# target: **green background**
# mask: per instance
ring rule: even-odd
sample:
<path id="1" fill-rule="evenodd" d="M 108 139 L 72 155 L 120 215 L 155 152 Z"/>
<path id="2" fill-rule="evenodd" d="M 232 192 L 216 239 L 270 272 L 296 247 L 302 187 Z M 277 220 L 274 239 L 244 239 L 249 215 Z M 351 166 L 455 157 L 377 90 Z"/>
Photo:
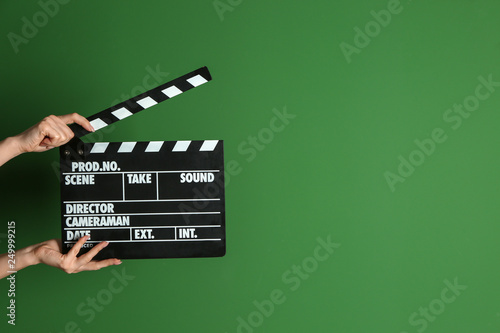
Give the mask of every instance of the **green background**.
<path id="1" fill-rule="evenodd" d="M 500 91 L 495 91 L 455 130 L 442 118 L 446 111 L 475 93 L 479 76 L 500 81 L 500 3 L 492 0 L 402 1 L 397 15 L 348 61 L 340 48 L 342 42 L 354 45 L 356 27 L 362 29 L 375 18 L 369 12 L 387 9 L 388 0 L 338 1 L 233 1 L 219 14 L 212 1 L 70 1 L 15 53 L 7 34 L 22 35 L 23 16 L 33 23 L 33 16 L 42 10 L 37 1 L 1 1 L 0 6 L 0 93 L 2 102 L 0 132 L 2 137 L 13 136 L 50 114 L 80 113 L 86 117 L 140 92 L 149 67 L 164 72 L 156 84 L 161 84 L 202 66 L 209 66 L 214 81 L 95 134 L 89 141 L 124 141 L 225 139 L 225 160 L 239 162 L 241 172 L 231 177 L 226 187 L 227 251 L 225 258 L 187 259 L 127 260 L 120 266 L 71 275 L 47 266 L 28 267 L 16 276 L 16 327 L 7 324 L 8 282 L 0 280 L 0 329 L 24 332 L 64 332 L 68 323 L 70 332 L 160 331 L 175 332 L 500 332 L 499 243 L 500 224 L 498 134 Z M 59 184 L 52 164 L 59 162 L 56 149 L 47 153 L 22 155 L 0 168 L 0 248 L 6 253 L 7 221 L 16 220 L 17 248 L 60 236 Z M 448 140 L 436 145 L 435 151 L 392 191 L 383 174 L 388 171 L 397 175 L 400 155 L 406 159 L 418 148 L 414 141 L 428 139 L 435 128 L 442 128 Z M 296 116 L 252 158 L 240 149 L 249 145 L 249 138 L 265 132 L 274 116 L 273 108 Z M 105 295 L 114 272 L 123 271 L 134 278 L 91 318 L 76 311 L 91 298 Z M 257 315 L 254 302 L 266 301 L 276 288 L 287 298 L 268 316 Z M 296 290 L 282 278 L 296 265 L 307 264 L 311 271 Z M 320 237 L 342 245 L 324 261 L 311 260 Z M 448 304 L 441 302 L 441 295 L 453 296 L 444 281 L 455 281 L 468 287 Z M 427 320 L 419 311 L 431 305 L 438 314 Z M 250 317 L 256 327 L 239 327 L 238 317 L 248 322 Z"/>

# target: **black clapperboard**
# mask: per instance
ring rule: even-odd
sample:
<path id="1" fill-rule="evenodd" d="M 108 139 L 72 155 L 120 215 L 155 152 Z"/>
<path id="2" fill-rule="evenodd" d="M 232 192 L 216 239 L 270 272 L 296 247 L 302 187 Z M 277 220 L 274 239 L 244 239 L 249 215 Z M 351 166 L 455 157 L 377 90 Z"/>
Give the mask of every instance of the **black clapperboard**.
<path id="1" fill-rule="evenodd" d="M 75 123 L 71 127 L 76 137 L 60 148 L 62 240 L 63 253 L 67 253 L 80 238 L 88 234 L 90 238 L 79 253 L 84 254 L 101 241 L 110 241 L 108 245 L 94 259 L 116 258 L 125 259 L 158 258 L 217 257 L 225 255 L 225 210 L 223 140 L 183 141 L 116 142 L 83 143 L 79 138 L 90 133 Z M 96 131 L 102 128 L 176 96 L 211 80 L 211 76 L 207 68 L 203 67 L 87 118 Z"/>

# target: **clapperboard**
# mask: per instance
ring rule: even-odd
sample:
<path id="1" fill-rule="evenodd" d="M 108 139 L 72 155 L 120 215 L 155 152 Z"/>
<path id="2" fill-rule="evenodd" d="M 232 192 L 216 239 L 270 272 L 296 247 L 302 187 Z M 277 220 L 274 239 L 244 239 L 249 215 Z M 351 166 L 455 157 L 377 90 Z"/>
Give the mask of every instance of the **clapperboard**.
<path id="1" fill-rule="evenodd" d="M 60 148 L 62 240 L 64 254 L 84 235 L 91 236 L 80 253 L 84 253 L 103 240 L 109 241 L 109 245 L 99 253 L 96 259 L 112 258 L 129 259 L 152 258 L 215 257 L 225 255 L 225 212 L 223 140 L 187 141 L 113 142 L 84 143 L 79 138 L 90 133 L 77 124 L 70 125 L 76 137 Z M 211 76 L 207 68 L 203 67 L 87 118 L 96 131 L 102 128 L 176 96 L 211 80 Z"/>

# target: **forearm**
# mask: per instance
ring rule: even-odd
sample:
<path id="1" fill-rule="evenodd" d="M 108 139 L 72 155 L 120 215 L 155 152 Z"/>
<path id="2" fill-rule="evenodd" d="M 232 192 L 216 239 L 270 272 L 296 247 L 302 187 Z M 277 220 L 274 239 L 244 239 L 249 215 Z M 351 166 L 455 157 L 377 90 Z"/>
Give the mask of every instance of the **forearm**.
<path id="1" fill-rule="evenodd" d="M 21 154 L 21 150 L 18 142 L 16 137 L 9 137 L 2 141 L 0 141 L 0 166 L 4 164 L 10 160 L 11 159 Z"/>
<path id="2" fill-rule="evenodd" d="M 0 279 L 4 278 L 9 275 L 8 271 L 18 271 L 29 266 L 38 264 L 40 261 L 35 255 L 34 251 L 38 244 L 15 251 L 15 256 L 10 255 L 10 258 L 8 253 L 0 254 Z M 13 264 L 15 266 L 10 266 Z"/>

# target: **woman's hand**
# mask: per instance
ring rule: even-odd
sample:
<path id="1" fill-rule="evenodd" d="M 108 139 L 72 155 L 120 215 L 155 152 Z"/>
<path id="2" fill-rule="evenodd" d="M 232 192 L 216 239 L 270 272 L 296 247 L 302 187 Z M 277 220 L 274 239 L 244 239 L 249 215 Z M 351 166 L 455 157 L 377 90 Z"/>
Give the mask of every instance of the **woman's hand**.
<path id="1" fill-rule="evenodd" d="M 74 133 L 67 125 L 73 123 L 77 123 L 90 132 L 94 132 L 93 128 L 87 119 L 75 113 L 66 115 L 58 116 L 51 115 L 45 118 L 40 122 L 22 133 L 13 137 L 9 137 L 0 142 L 0 167 L 11 159 L 25 152 L 41 152 L 56 147 L 60 146 L 66 143 L 74 137 Z"/>
<path id="2" fill-rule="evenodd" d="M 117 259 L 109 259 L 98 261 L 92 260 L 95 255 L 108 245 L 108 242 L 101 242 L 95 246 L 88 252 L 78 257 L 77 256 L 82 246 L 89 238 L 89 236 L 85 236 L 80 238 L 67 254 L 62 254 L 62 249 L 61 240 L 57 240 L 53 239 L 38 245 L 33 251 L 33 252 L 39 263 L 43 263 L 60 269 L 68 273 L 77 273 L 83 271 L 97 270 L 112 265 L 117 265 L 121 264 L 121 261 Z"/>
<path id="3" fill-rule="evenodd" d="M 40 152 L 63 145 L 73 138 L 74 134 L 67 124 L 76 123 L 80 125 L 90 132 L 94 131 L 89 121 L 82 116 L 76 113 L 71 114 L 56 116 L 52 115 L 45 118 L 40 122 L 22 133 L 14 137 L 17 147 L 19 153 L 32 152 Z"/>
<path id="4" fill-rule="evenodd" d="M 108 242 L 101 242 L 95 246 L 88 252 L 78 257 L 77 256 L 84 243 L 88 240 L 89 235 L 79 239 L 67 254 L 62 254 L 62 249 L 61 240 L 54 239 L 24 248 L 15 251 L 15 257 L 8 253 L 0 254 L 0 279 L 9 275 L 8 271 L 19 271 L 29 266 L 43 263 L 60 269 L 68 273 L 75 273 L 87 270 L 97 270 L 112 265 L 118 265 L 122 262 L 117 259 L 109 259 L 98 261 L 91 260 L 101 250 L 108 245 Z"/>

